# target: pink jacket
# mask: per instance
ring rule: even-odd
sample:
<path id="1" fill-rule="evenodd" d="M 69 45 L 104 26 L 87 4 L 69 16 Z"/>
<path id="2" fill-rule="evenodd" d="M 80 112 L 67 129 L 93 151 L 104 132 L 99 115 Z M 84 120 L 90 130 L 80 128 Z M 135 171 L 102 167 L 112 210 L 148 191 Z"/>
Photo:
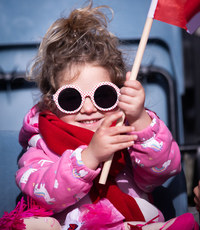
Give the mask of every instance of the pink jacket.
<path id="1" fill-rule="evenodd" d="M 27 150 L 20 159 L 18 163 L 19 169 L 16 174 L 16 182 L 22 192 L 28 195 L 48 209 L 52 210 L 56 213 L 64 212 L 67 217 L 71 222 L 73 212 L 80 212 L 79 208 L 82 204 L 91 203 L 88 193 L 93 183 L 93 179 L 100 173 L 101 169 L 91 170 L 84 165 L 81 159 L 81 152 L 86 146 L 81 146 L 74 151 L 67 149 L 62 156 L 58 156 L 49 149 L 40 135 L 38 127 L 38 113 L 35 105 L 24 118 L 23 126 L 20 132 L 19 139 L 22 146 Z M 145 201 L 148 200 L 148 193 L 152 191 L 156 187 L 164 183 L 170 177 L 180 172 L 181 168 L 180 159 L 180 152 L 177 144 L 174 140 L 170 132 L 164 123 L 157 117 L 155 113 L 148 111 L 152 119 L 151 125 L 144 130 L 137 132 L 138 138 L 134 145 L 129 150 L 132 167 L 127 166 L 125 170 L 119 174 L 116 180 L 120 189 L 138 200 L 138 203 L 142 210 L 142 204 L 141 200 Z M 144 210 L 144 215 L 147 220 L 151 218 Z"/>

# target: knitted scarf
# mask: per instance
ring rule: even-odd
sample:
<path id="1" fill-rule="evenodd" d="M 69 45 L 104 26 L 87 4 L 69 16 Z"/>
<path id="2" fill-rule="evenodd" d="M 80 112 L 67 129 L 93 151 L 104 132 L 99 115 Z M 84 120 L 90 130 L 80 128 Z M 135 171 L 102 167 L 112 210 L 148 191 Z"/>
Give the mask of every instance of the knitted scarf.
<path id="1" fill-rule="evenodd" d="M 81 145 L 88 145 L 90 142 L 94 133 L 92 131 L 66 123 L 59 119 L 59 118 L 49 111 L 45 111 L 40 113 L 39 118 L 39 130 L 47 145 L 52 151 L 61 156 L 65 150 L 70 149 L 74 150 Z M 106 185 L 102 185 L 98 183 L 98 177 L 94 180 L 92 188 L 90 192 L 90 197 L 93 203 L 97 203 L 101 198 L 107 198 L 124 217 L 126 221 L 144 221 L 144 217 L 139 207 L 134 199 L 120 190 L 115 181 L 115 178 L 120 171 L 124 168 L 125 164 L 124 151 L 119 152 L 115 153 Z"/>

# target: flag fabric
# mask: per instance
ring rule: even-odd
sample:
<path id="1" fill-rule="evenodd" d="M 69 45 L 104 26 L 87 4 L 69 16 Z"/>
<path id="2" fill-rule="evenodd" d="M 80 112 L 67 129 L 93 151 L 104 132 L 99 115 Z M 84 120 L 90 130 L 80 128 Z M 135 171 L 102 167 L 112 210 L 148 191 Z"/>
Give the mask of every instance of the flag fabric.
<path id="1" fill-rule="evenodd" d="M 200 26 L 200 0 L 152 0 L 148 15 L 148 17 L 168 23 L 182 28 L 186 30 L 187 32 L 192 33 Z"/>

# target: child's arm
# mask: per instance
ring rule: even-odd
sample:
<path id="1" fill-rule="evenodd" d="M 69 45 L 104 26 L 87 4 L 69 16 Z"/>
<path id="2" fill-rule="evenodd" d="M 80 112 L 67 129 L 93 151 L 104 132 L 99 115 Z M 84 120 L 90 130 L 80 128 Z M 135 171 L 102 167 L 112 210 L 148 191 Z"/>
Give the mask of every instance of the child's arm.
<path id="1" fill-rule="evenodd" d="M 68 207 L 77 202 L 88 193 L 92 185 L 93 180 L 99 173 L 100 169 L 92 170 L 86 167 L 81 160 L 81 152 L 87 146 L 82 146 L 74 151 L 70 150 L 65 151 L 61 157 L 57 156 L 49 150 L 41 138 L 37 142 L 36 147 L 32 147 L 23 155 L 19 161 L 19 169 L 16 174 L 16 181 L 18 185 L 22 192 L 28 195 L 48 209 L 58 212 L 63 210 Z"/>
<path id="2" fill-rule="evenodd" d="M 170 177 L 180 172 L 181 168 L 181 156 L 179 148 L 165 124 L 153 112 L 149 111 L 148 112 L 152 119 L 151 125 L 145 129 L 139 132 L 133 132 L 139 137 L 135 143 L 129 150 L 133 166 L 133 170 L 134 178 L 137 184 L 140 188 L 146 192 L 150 192 L 156 187 L 160 185 L 166 181 Z"/>
<path id="3" fill-rule="evenodd" d="M 129 80 L 130 74 L 131 73 L 127 73 L 126 80 L 121 90 L 121 95 L 119 99 L 119 107 L 123 110 L 125 114 L 127 119 L 127 123 L 135 128 L 135 132 L 131 133 L 137 135 L 138 137 L 133 146 L 129 150 L 131 155 L 134 173 L 134 177 L 136 182 L 140 188 L 147 192 L 153 190 L 157 186 L 161 184 L 168 178 L 176 174 L 180 171 L 180 152 L 177 144 L 174 140 L 170 132 L 166 126 L 155 114 L 151 112 L 147 112 L 144 107 L 145 98 L 145 94 L 144 89 L 140 83 L 136 80 Z"/>

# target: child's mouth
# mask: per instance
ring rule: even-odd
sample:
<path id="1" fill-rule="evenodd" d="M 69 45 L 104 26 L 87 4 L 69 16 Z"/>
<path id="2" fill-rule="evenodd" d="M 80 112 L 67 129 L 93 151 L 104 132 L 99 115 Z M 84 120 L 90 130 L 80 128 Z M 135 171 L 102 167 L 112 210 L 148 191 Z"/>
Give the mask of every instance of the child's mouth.
<path id="1" fill-rule="evenodd" d="M 83 124 L 89 125 L 93 124 L 99 121 L 99 119 L 95 119 L 93 120 L 84 120 L 79 122 Z"/>

